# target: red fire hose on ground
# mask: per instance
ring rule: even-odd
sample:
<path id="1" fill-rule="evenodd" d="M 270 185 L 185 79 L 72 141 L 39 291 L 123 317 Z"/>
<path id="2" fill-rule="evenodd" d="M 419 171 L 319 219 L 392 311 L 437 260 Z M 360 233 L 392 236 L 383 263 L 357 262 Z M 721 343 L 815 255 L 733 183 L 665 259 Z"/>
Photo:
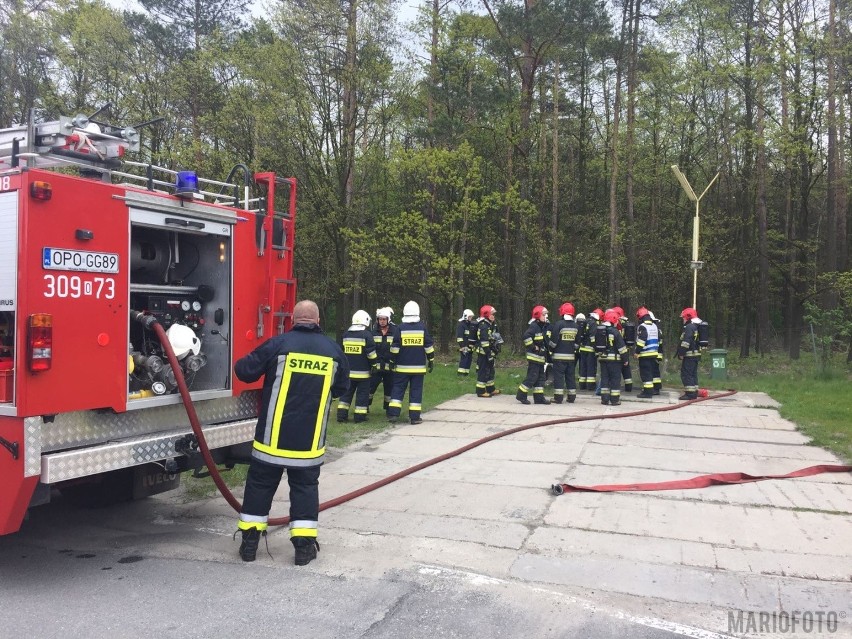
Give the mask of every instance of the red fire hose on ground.
<path id="1" fill-rule="evenodd" d="M 520 432 L 546 426 L 602 419 L 618 419 L 674 410 L 692 404 L 733 395 L 737 391 L 731 390 L 707 397 L 680 402 L 676 404 L 635 411 L 599 415 L 570 417 L 538 422 L 513 428 L 481 438 L 454 450 L 415 465 L 363 487 L 322 503 L 318 506 L 321 511 L 337 506 L 389 484 L 425 468 L 447 460 L 491 441 Z M 755 476 L 742 473 L 726 473 L 705 475 L 689 479 L 640 484 L 581 486 L 566 484 L 555 484 L 550 488 L 556 496 L 568 492 L 602 492 L 670 490 L 752 482 L 768 479 L 781 479 L 807 476 L 825 472 L 852 472 L 852 466 L 830 465 L 819 465 L 799 470 L 783 475 L 765 475 Z M 131 317 L 156 333 L 177 379 L 178 388 L 203 458 L 218 489 L 227 502 L 239 513 L 242 505 L 234 496 L 222 478 L 212 457 L 178 362 L 165 331 L 155 317 L 131 310 Z M 268 526 L 282 526 L 289 523 L 290 517 L 269 518 Z"/>

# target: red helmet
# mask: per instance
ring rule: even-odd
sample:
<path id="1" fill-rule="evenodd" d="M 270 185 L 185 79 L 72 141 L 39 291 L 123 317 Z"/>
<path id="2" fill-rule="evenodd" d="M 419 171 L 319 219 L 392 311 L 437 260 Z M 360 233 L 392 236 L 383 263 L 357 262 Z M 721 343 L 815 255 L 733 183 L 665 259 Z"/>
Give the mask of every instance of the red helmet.
<path id="1" fill-rule="evenodd" d="M 539 305 L 532 308 L 532 319 L 539 321 L 547 321 L 548 311 L 546 307 Z"/>
<path id="2" fill-rule="evenodd" d="M 594 315 L 596 320 L 601 320 L 604 314 L 603 310 L 599 308 L 595 308 L 590 314 L 590 315 Z"/>
<path id="3" fill-rule="evenodd" d="M 488 305 L 483 305 L 480 309 L 480 317 L 491 320 L 493 320 L 493 317 L 497 310 L 492 306 Z"/>
<path id="4" fill-rule="evenodd" d="M 689 321 L 698 317 L 696 309 L 690 307 L 686 307 L 688 308 L 684 308 L 680 316 L 684 321 Z"/>
<path id="5" fill-rule="evenodd" d="M 619 306 L 616 306 L 611 309 L 617 313 L 618 313 L 619 319 L 624 318 L 626 318 L 626 316 L 623 308 Z"/>
<path id="6" fill-rule="evenodd" d="M 637 320 L 642 320 L 643 317 L 650 315 L 650 311 L 646 308 L 644 306 L 639 308 L 636 312 L 636 316 Z"/>
<path id="7" fill-rule="evenodd" d="M 569 315 L 573 316 L 575 313 L 575 308 L 573 304 L 569 302 L 565 302 L 560 306 L 559 311 L 560 315 Z"/>
<path id="8" fill-rule="evenodd" d="M 604 313 L 603 318 L 603 322 L 608 322 L 614 326 L 618 324 L 621 317 L 615 309 L 609 309 Z"/>

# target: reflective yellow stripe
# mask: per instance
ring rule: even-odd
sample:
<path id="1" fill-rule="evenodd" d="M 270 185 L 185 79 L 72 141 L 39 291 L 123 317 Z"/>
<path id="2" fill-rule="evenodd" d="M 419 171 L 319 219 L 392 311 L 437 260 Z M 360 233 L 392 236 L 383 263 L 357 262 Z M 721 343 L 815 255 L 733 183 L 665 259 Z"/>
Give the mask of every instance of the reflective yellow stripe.
<path id="1" fill-rule="evenodd" d="M 299 459 L 312 459 L 322 456 L 325 452 L 325 447 L 316 450 L 317 441 L 319 434 L 318 430 L 314 440 L 314 448 L 309 451 L 295 451 L 276 448 L 256 441 L 254 443 L 254 448 L 264 453 L 277 457 Z"/>
<path id="2" fill-rule="evenodd" d="M 267 530 L 268 524 L 264 522 L 247 522 L 239 519 L 238 524 L 238 530 L 249 530 L 255 528 L 260 531 Z"/>
<path id="3" fill-rule="evenodd" d="M 294 370 L 301 374 L 311 374 L 323 376 L 323 384 L 317 417 L 314 425 L 315 431 L 311 451 L 295 451 L 285 450 L 255 441 L 253 446 L 260 451 L 274 456 L 307 459 L 318 457 L 324 454 L 324 448 L 318 449 L 326 407 L 329 400 L 330 391 L 334 366 L 333 358 L 302 353 L 291 354 L 294 360 L 299 365 L 291 365 L 290 356 L 287 358 L 273 417 L 273 425 L 270 438 L 270 443 L 279 441 L 281 422 L 286 402 L 286 398 L 292 379 L 292 374 Z"/>
<path id="4" fill-rule="evenodd" d="M 426 366 L 419 366 L 415 365 L 407 366 L 397 364 L 396 368 L 396 372 L 403 374 L 424 374 L 428 372 Z"/>
<path id="5" fill-rule="evenodd" d="M 301 528 L 291 528 L 290 531 L 291 537 L 317 537 L 317 529 Z"/>

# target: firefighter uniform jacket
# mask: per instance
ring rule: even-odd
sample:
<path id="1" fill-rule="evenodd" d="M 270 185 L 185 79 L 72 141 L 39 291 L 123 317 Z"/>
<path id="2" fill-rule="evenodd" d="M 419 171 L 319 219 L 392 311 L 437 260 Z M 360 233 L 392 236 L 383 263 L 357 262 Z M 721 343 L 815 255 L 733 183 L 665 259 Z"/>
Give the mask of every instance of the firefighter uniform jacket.
<path id="1" fill-rule="evenodd" d="M 376 350 L 378 370 L 382 371 L 389 370 L 389 365 L 392 359 L 390 351 L 394 335 L 396 324 L 388 321 L 388 329 L 386 334 L 382 333 L 381 329 L 377 326 L 372 332 Z"/>
<path id="2" fill-rule="evenodd" d="M 324 335 L 317 324 L 297 324 L 290 332 L 269 339 L 235 363 L 235 374 L 243 382 L 251 383 L 265 376 L 252 454 L 255 459 L 269 464 L 291 467 L 308 467 L 321 465 L 325 449 L 325 438 L 329 407 L 332 400 L 340 397 L 348 388 L 349 369 L 346 357 L 339 345 Z"/>
<path id="3" fill-rule="evenodd" d="M 395 372 L 405 375 L 427 374 L 427 362 L 431 362 L 434 358 L 434 350 L 433 341 L 423 321 L 416 322 L 405 322 L 395 327 L 394 336 L 390 350 L 392 359 L 395 363 Z"/>
<path id="4" fill-rule="evenodd" d="M 465 319 L 458 322 L 456 333 L 457 346 L 460 351 L 465 348 L 475 348 L 477 341 L 477 337 L 476 335 L 477 329 L 475 324 Z"/>
<path id="5" fill-rule="evenodd" d="M 349 366 L 349 379 L 358 380 L 369 379 L 373 364 L 377 362 L 376 346 L 372 334 L 365 328 L 355 330 L 351 328 L 344 333 L 342 340 L 343 350 L 347 358 Z"/>
<path id="6" fill-rule="evenodd" d="M 684 325 L 680 339 L 680 343 L 677 352 L 677 357 L 694 357 L 701 358 L 701 353 L 698 337 L 698 324 L 702 321 L 696 318 Z"/>
<path id="7" fill-rule="evenodd" d="M 636 332 L 636 339 L 635 351 L 639 358 L 651 357 L 657 358 L 661 345 L 661 332 L 659 328 L 650 318 L 646 318 L 643 322 L 638 325 Z"/>
<path id="8" fill-rule="evenodd" d="M 628 350 L 621 334 L 616 327 L 610 325 L 606 325 L 606 347 L 604 351 L 598 353 L 598 359 L 608 361 L 619 361 L 623 364 L 629 361 L 628 354 Z"/>
<path id="9" fill-rule="evenodd" d="M 578 337 L 579 352 L 583 353 L 594 353 L 594 338 L 597 324 L 593 317 L 586 317 L 585 326 Z"/>
<path id="10" fill-rule="evenodd" d="M 529 324 L 523 336 L 523 341 L 526 353 L 526 358 L 528 362 L 532 362 L 544 365 L 546 360 L 548 335 L 548 324 L 532 320 Z"/>
<path id="11" fill-rule="evenodd" d="M 493 335 L 496 331 L 496 325 L 488 320 L 483 318 L 479 322 L 477 330 L 477 353 L 493 360 L 496 356 L 495 343 L 494 345 Z"/>
<path id="12" fill-rule="evenodd" d="M 548 343 L 551 353 L 551 359 L 554 361 L 571 361 L 575 360 L 581 337 L 576 322 L 572 319 L 568 320 L 560 319 L 552 325 L 551 334 L 549 338 Z"/>

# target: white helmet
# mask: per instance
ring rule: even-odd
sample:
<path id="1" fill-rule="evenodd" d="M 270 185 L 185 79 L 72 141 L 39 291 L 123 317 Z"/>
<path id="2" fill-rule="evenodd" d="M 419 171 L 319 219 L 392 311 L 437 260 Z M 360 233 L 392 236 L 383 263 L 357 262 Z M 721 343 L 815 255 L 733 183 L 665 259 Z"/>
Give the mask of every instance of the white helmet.
<path id="1" fill-rule="evenodd" d="M 362 310 L 358 310 L 353 314 L 352 319 L 352 326 L 358 325 L 368 327 L 370 323 L 370 316 L 366 311 Z"/>
<path id="2" fill-rule="evenodd" d="M 410 301 L 405 304 L 403 311 L 403 316 L 420 316 L 420 309 L 418 304 L 414 301 Z"/>
<path id="3" fill-rule="evenodd" d="M 474 314 L 472 310 L 470 309 L 465 309 L 463 312 L 462 317 L 458 320 L 461 321 L 467 320 L 471 320 L 474 318 Z"/>
<path id="4" fill-rule="evenodd" d="M 389 307 L 383 307 L 376 311 L 376 319 L 383 317 L 390 321 L 393 314 L 393 310 Z"/>
<path id="5" fill-rule="evenodd" d="M 575 315 L 575 320 L 579 322 L 580 321 L 584 321 L 586 318 L 585 314 L 579 313 Z"/>
<path id="6" fill-rule="evenodd" d="M 169 342 L 173 349 L 176 357 L 180 360 L 185 358 L 188 354 L 198 355 L 201 347 L 200 341 L 193 330 L 186 325 L 178 324 L 172 324 L 166 332 Z"/>

